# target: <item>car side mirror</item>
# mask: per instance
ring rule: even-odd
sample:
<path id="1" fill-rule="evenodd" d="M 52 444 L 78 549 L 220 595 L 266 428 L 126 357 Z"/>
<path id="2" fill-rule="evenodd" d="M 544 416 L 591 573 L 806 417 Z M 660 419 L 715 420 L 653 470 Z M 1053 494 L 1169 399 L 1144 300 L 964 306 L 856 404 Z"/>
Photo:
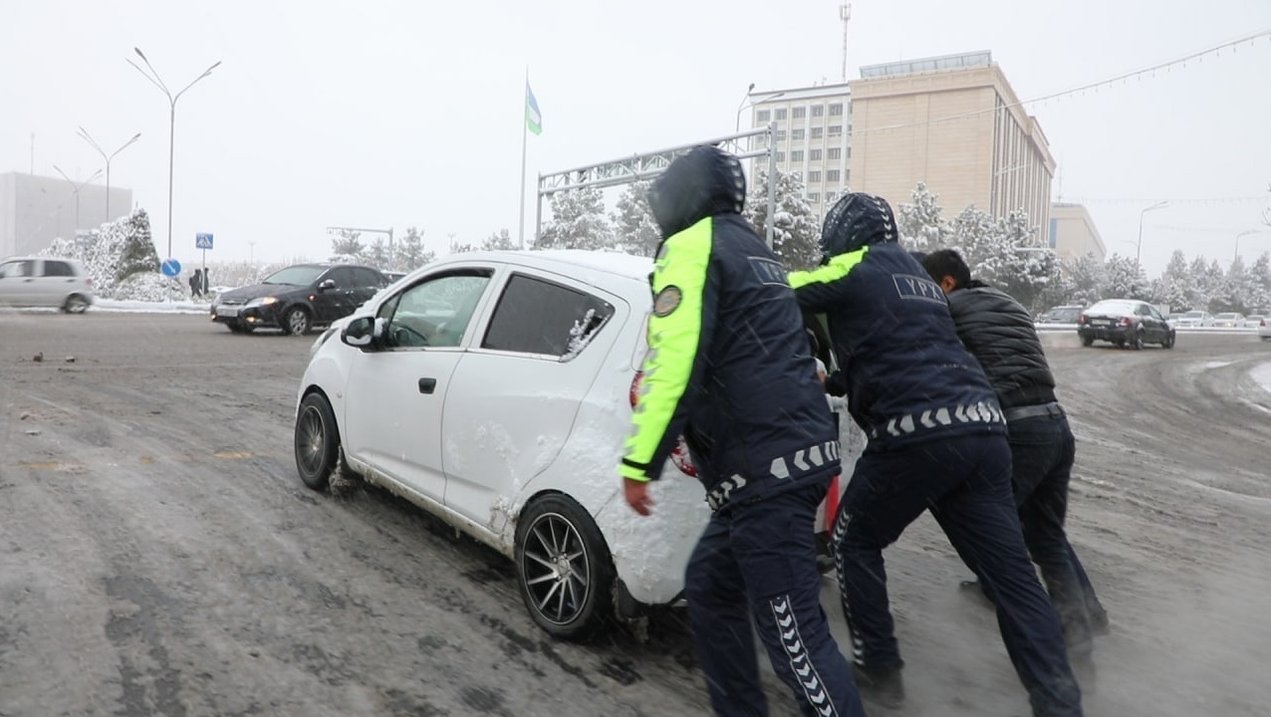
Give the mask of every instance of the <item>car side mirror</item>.
<path id="1" fill-rule="evenodd" d="M 336 285 L 333 279 L 327 279 L 318 284 L 317 289 L 320 292 L 324 292 L 335 288 Z"/>
<path id="2" fill-rule="evenodd" d="M 347 324 L 341 332 L 341 339 L 345 344 L 365 350 L 372 347 L 378 334 L 382 334 L 382 326 L 377 319 L 368 316 L 354 319 Z"/>

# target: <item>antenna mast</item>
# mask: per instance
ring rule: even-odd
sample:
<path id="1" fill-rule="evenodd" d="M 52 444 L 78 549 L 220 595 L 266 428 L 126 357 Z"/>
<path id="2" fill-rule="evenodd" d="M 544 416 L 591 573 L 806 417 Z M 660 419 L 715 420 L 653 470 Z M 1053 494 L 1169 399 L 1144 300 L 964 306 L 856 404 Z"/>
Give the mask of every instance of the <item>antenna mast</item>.
<path id="1" fill-rule="evenodd" d="M 851 3 L 845 3 L 839 6 L 839 12 L 843 27 L 842 64 L 842 73 L 841 82 L 847 83 L 848 45 L 848 26 L 851 14 Z"/>

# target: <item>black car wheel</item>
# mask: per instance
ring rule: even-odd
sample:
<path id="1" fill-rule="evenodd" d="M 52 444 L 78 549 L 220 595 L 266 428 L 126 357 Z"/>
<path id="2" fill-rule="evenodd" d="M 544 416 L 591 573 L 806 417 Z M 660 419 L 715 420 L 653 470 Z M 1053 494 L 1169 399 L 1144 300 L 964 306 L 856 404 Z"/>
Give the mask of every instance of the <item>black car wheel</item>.
<path id="1" fill-rule="evenodd" d="M 1133 350 L 1142 350 L 1144 345 L 1142 328 L 1134 332 L 1129 340 L 1129 347 Z"/>
<path id="2" fill-rule="evenodd" d="M 79 295 L 71 295 L 66 300 L 62 308 L 65 313 L 72 314 L 80 314 L 85 312 L 89 305 L 88 301 L 83 297 Z"/>
<path id="3" fill-rule="evenodd" d="M 297 416 L 294 433 L 294 450 L 297 469 L 301 479 L 308 488 L 321 491 L 328 487 L 331 475 L 337 465 L 339 454 L 339 436 L 333 413 L 327 400 L 322 394 L 315 392 L 307 395 L 301 402 Z"/>
<path id="4" fill-rule="evenodd" d="M 614 577 L 612 560 L 604 540 L 590 515 L 575 501 L 561 494 L 550 494 L 534 501 L 524 509 L 519 517 L 515 545 L 515 557 L 520 591 L 530 615 L 543 630 L 558 638 L 576 640 L 590 635 L 606 621 Z"/>
<path id="5" fill-rule="evenodd" d="M 1162 343 L 1163 348 L 1167 349 L 1171 349 L 1175 346 L 1176 334 L 1173 330 L 1167 332 L 1165 339 Z"/>
<path id="6" fill-rule="evenodd" d="M 283 332 L 294 335 L 304 335 L 310 330 L 312 325 L 308 311 L 299 305 L 286 310 L 281 325 Z"/>
<path id="7" fill-rule="evenodd" d="M 1091 347 L 1094 342 L 1094 336 L 1080 336 L 1082 347 Z"/>

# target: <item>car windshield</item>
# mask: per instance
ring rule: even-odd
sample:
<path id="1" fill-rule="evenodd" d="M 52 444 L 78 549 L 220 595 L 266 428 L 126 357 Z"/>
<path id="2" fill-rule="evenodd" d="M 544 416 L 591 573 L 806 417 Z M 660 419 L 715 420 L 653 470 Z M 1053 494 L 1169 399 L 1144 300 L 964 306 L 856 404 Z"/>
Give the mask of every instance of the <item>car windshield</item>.
<path id="1" fill-rule="evenodd" d="M 1121 300 L 1100 301 L 1088 309 L 1086 313 L 1091 314 L 1134 314 L 1138 305 L 1134 302 Z"/>
<path id="2" fill-rule="evenodd" d="M 1221 319 L 1236 319 L 1239 315 L 1235 313 L 1221 313 L 1216 316 L 1216 318 Z"/>
<path id="3" fill-rule="evenodd" d="M 261 283 L 268 284 L 279 284 L 304 286 L 312 284 L 326 269 L 325 267 L 313 266 L 293 266 L 281 270 L 269 276 Z"/>

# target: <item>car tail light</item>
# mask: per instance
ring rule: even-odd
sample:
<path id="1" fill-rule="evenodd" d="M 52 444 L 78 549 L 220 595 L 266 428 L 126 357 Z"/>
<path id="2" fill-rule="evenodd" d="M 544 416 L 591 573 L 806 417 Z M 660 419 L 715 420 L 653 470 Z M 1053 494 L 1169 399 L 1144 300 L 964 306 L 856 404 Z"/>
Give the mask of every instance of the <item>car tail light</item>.
<path id="1" fill-rule="evenodd" d="M 91 277 L 86 277 L 85 281 L 86 281 L 87 286 L 91 288 L 93 285 L 93 281 Z"/>
<path id="2" fill-rule="evenodd" d="M 1130 326 L 1133 322 L 1130 317 L 1122 317 L 1119 323 L 1123 326 Z"/>
<path id="3" fill-rule="evenodd" d="M 1261 319 L 1259 323 L 1260 328 L 1261 327 L 1266 327 L 1267 323 L 1265 319 Z"/>
<path id="4" fill-rule="evenodd" d="M 1077 325 L 1083 325 L 1087 323 L 1087 318 L 1085 314 L 1080 314 L 1077 319 Z"/>
<path id="5" fill-rule="evenodd" d="M 684 474 L 690 477 L 697 477 L 697 470 L 692 461 L 685 439 L 679 436 L 675 447 L 672 451 L 670 458 L 676 467 Z M 643 371 L 637 371 L 634 376 L 629 389 L 629 399 L 632 409 L 636 405 L 644 376 Z"/>

